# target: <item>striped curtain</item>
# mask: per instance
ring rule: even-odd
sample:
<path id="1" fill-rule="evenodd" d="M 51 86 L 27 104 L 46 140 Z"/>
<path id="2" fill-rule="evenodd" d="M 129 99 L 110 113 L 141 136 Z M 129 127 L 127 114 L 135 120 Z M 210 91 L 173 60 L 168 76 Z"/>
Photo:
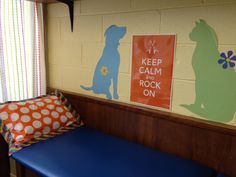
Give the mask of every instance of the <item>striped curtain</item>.
<path id="1" fill-rule="evenodd" d="M 45 57 L 44 55 L 43 12 L 42 4 L 23 0 L 0 0 L 0 102 L 19 100 L 35 97 L 44 94 L 46 89 L 45 80 Z"/>

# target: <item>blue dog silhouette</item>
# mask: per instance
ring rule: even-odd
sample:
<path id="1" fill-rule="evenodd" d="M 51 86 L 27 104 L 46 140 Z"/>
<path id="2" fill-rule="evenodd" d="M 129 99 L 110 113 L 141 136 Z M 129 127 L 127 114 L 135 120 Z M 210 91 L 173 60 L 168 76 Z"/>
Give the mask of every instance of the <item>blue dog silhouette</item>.
<path id="1" fill-rule="evenodd" d="M 126 32 L 126 27 L 119 27 L 115 25 L 112 25 L 107 29 L 105 33 L 106 39 L 105 47 L 104 47 L 102 55 L 96 66 L 96 67 L 93 78 L 93 82 L 91 87 L 86 87 L 82 85 L 81 86 L 82 89 L 88 90 L 92 90 L 94 93 L 99 94 L 105 94 L 107 99 L 112 99 L 112 96 L 110 92 L 111 80 L 113 83 L 113 98 L 115 99 L 119 99 L 119 97 L 117 91 L 118 79 L 120 60 L 120 55 L 118 51 L 119 41 L 122 37 L 123 38 Z"/>

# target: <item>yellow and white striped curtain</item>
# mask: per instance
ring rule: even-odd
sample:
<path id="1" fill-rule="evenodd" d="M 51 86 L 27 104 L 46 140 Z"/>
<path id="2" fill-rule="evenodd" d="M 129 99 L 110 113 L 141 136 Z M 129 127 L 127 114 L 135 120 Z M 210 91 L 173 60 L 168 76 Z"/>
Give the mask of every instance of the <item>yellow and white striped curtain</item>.
<path id="1" fill-rule="evenodd" d="M 42 4 L 23 0 L 0 0 L 0 102 L 19 100 L 35 97 L 44 94 L 46 90 L 45 79 L 45 58 L 44 54 L 43 13 Z"/>

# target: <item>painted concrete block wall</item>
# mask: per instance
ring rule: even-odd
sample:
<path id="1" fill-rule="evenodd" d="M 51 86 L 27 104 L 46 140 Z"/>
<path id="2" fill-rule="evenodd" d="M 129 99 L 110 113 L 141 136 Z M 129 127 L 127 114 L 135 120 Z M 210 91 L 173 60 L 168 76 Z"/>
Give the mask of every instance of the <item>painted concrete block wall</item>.
<path id="1" fill-rule="evenodd" d="M 47 57 L 48 81 L 48 86 L 79 93 L 88 94 L 94 96 L 99 96 L 81 89 L 80 84 L 89 86 L 92 84 L 93 72 L 98 61 L 101 56 L 105 41 L 104 32 L 110 25 L 114 24 L 127 27 L 127 32 L 124 38 L 120 42 L 119 50 L 121 57 L 118 91 L 120 96 L 120 101 L 129 103 L 130 95 L 130 87 L 132 56 L 131 50 L 132 44 L 132 35 L 143 34 L 158 34 L 177 33 L 177 38 L 176 55 L 175 59 L 172 98 L 172 112 L 193 116 L 201 118 L 179 105 L 184 104 L 190 104 L 194 102 L 195 98 L 195 77 L 191 63 L 192 57 L 196 44 L 190 40 L 189 35 L 195 25 L 195 20 L 204 19 L 216 32 L 218 37 L 219 51 L 226 51 L 231 50 L 236 52 L 236 0 L 167 0 L 83 0 L 75 2 L 75 9 L 74 32 L 70 32 L 70 23 L 66 6 L 60 3 L 51 4 L 47 5 L 48 17 L 47 25 L 48 29 L 48 53 Z M 236 125 L 236 114 L 235 120 L 230 123 Z M 101 98 L 106 98 L 102 94 Z"/>

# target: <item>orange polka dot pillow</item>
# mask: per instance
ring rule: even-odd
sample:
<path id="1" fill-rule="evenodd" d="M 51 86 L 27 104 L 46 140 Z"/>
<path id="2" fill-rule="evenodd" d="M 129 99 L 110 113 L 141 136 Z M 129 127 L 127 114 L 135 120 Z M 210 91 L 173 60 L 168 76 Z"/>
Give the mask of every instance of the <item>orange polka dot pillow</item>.
<path id="1" fill-rule="evenodd" d="M 14 152 L 41 140 L 49 138 L 66 131 L 83 125 L 83 123 L 80 119 L 79 114 L 74 110 L 72 108 L 65 97 L 60 92 L 56 91 L 52 94 L 40 97 L 33 99 L 15 102 L 8 102 L 0 105 L 0 129 L 1 133 L 9 145 L 9 154 L 15 153 Z"/>

